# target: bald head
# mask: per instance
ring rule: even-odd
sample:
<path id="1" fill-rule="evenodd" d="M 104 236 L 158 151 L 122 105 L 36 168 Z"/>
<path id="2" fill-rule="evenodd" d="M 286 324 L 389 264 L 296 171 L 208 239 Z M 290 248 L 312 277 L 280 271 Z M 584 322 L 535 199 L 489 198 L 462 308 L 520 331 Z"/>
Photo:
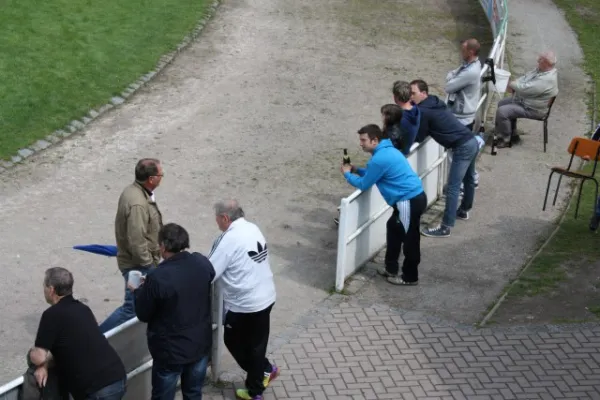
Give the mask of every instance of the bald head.
<path id="1" fill-rule="evenodd" d="M 548 71 L 554 68 L 557 62 L 557 58 L 554 52 L 552 51 L 545 51 L 538 56 L 538 69 L 541 71 Z"/>
<path id="2" fill-rule="evenodd" d="M 479 57 L 480 45 L 477 39 L 472 38 L 462 41 L 461 50 L 461 54 L 465 62 L 469 62 L 473 61 Z"/>
<path id="3" fill-rule="evenodd" d="M 244 212 L 240 205 L 238 201 L 234 199 L 229 199 L 217 202 L 214 207 L 215 211 L 217 224 L 222 232 L 228 229 L 232 222 L 236 220 L 245 216 Z"/>

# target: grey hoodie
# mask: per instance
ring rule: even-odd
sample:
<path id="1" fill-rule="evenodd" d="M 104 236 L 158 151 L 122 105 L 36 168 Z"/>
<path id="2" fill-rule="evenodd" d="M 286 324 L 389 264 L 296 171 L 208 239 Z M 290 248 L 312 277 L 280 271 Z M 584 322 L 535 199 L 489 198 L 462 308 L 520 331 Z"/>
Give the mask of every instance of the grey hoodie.
<path id="1" fill-rule="evenodd" d="M 462 124 L 467 125 L 473 122 L 477 110 L 477 106 L 480 99 L 481 81 L 481 64 L 478 59 L 469 63 L 465 63 L 455 70 L 449 72 L 446 78 L 446 83 L 445 90 L 449 97 L 448 105 L 451 111 Z"/>

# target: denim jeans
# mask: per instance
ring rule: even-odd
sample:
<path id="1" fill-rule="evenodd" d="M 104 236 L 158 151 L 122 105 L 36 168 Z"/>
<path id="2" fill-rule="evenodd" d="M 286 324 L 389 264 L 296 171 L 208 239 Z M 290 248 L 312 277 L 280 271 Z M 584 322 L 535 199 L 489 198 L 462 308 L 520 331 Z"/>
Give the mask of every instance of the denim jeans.
<path id="1" fill-rule="evenodd" d="M 107 386 L 92 394 L 86 396 L 85 400 L 121 400 L 126 392 L 126 380 L 121 380 Z"/>
<path id="2" fill-rule="evenodd" d="M 208 355 L 197 362 L 183 365 L 163 365 L 155 363 L 152 368 L 152 400 L 173 400 L 175 397 L 178 379 L 181 377 L 181 390 L 184 400 L 202 400 L 202 392 L 208 364 Z"/>
<path id="3" fill-rule="evenodd" d="M 473 137 L 461 145 L 452 149 L 453 155 L 448 176 L 445 210 L 442 222 L 445 227 L 453 227 L 455 223 L 461 183 L 464 183 L 464 194 L 460 208 L 465 211 L 469 211 L 473 205 L 475 190 L 475 163 L 479 148 L 477 140 Z"/>
<path id="4" fill-rule="evenodd" d="M 127 283 L 129 272 L 134 270 L 139 271 L 145 276 L 151 268 L 147 267 L 138 267 L 129 269 L 122 273 L 125 283 L 125 292 L 123 305 L 116 309 L 105 321 L 100 324 L 100 330 L 105 333 L 114 328 L 135 317 L 134 293 L 127 288 Z"/>

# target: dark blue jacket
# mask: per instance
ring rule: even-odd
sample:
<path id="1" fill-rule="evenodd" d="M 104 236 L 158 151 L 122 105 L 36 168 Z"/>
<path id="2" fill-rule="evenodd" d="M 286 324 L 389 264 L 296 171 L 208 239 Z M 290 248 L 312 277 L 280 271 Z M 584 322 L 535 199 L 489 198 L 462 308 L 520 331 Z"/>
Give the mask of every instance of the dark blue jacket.
<path id="1" fill-rule="evenodd" d="M 210 352 L 212 337 L 211 302 L 211 283 L 215 276 L 214 268 L 208 259 L 201 254 L 184 251 L 176 254 L 164 261 L 147 275 L 145 281 L 135 292 L 135 311 L 139 320 L 148 323 L 147 330 L 148 349 L 156 363 L 181 365 L 199 361 Z"/>
<path id="2" fill-rule="evenodd" d="M 472 132 L 455 117 L 445 103 L 436 96 L 430 95 L 424 100 L 418 104 L 421 114 L 420 126 L 416 141 L 421 142 L 429 135 L 439 144 L 448 149 L 453 149 L 465 143 L 474 137 Z"/>
<path id="3" fill-rule="evenodd" d="M 421 116 L 418 107 L 414 106 L 411 110 L 403 110 L 401 122 L 387 127 L 385 132 L 392 142 L 394 146 L 406 156 L 410 154 L 410 149 L 415 141 L 415 139 L 419 130 L 420 120 Z"/>

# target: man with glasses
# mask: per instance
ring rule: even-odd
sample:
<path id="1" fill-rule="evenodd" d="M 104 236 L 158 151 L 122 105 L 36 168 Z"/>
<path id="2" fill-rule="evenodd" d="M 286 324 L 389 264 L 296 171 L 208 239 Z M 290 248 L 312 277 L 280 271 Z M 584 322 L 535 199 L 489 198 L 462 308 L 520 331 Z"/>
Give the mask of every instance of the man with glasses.
<path id="1" fill-rule="evenodd" d="M 162 216 L 155 200 L 154 190 L 160 185 L 163 175 L 163 169 L 158 159 L 146 158 L 138 161 L 135 170 L 135 182 L 126 187 L 119 198 L 115 222 L 115 233 L 118 251 L 117 258 L 117 263 L 125 282 L 125 292 L 123 304 L 112 313 L 100 326 L 101 331 L 105 333 L 136 316 L 135 311 L 133 293 L 126 287 L 130 271 L 139 271 L 144 275 L 160 262 L 160 253 L 158 241 L 158 234 L 162 226 Z"/>

